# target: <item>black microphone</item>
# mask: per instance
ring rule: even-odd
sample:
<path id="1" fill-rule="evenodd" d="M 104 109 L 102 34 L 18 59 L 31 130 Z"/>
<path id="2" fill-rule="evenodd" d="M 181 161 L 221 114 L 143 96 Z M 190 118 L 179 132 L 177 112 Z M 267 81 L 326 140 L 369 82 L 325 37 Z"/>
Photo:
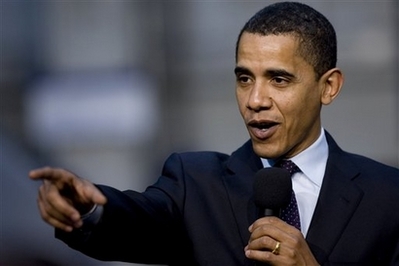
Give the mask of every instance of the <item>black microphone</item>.
<path id="1" fill-rule="evenodd" d="M 281 209 L 285 207 L 290 203 L 292 192 L 292 182 L 290 174 L 286 169 L 274 167 L 264 168 L 260 170 L 255 174 L 254 187 L 254 200 L 256 205 L 259 209 L 259 217 L 269 216 L 273 216 L 280 217 Z"/>

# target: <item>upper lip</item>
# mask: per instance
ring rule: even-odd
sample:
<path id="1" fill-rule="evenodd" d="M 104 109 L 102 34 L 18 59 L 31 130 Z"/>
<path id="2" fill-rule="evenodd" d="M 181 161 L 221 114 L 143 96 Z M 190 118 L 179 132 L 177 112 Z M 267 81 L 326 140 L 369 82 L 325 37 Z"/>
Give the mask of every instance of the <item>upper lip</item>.
<path id="1" fill-rule="evenodd" d="M 253 119 L 248 122 L 248 126 L 253 127 L 260 129 L 266 129 L 276 125 L 280 123 L 279 122 L 272 120 L 259 120 Z"/>

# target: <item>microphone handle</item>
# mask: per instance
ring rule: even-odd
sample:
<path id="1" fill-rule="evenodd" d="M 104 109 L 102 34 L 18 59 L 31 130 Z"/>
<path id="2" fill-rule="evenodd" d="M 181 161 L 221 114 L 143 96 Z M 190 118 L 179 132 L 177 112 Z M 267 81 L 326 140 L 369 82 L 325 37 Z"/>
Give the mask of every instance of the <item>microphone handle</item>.
<path id="1" fill-rule="evenodd" d="M 265 208 L 267 209 L 260 210 L 260 216 L 258 217 L 264 217 L 273 216 L 280 217 L 281 211 L 280 209 L 271 209 Z"/>
<path id="2" fill-rule="evenodd" d="M 273 216 L 280 217 L 281 211 L 281 209 L 271 209 L 265 208 L 267 209 L 260 209 L 259 212 L 259 216 L 260 218 L 263 217 Z M 265 266 L 269 265 L 268 263 L 256 262 L 255 261 L 255 266 Z"/>

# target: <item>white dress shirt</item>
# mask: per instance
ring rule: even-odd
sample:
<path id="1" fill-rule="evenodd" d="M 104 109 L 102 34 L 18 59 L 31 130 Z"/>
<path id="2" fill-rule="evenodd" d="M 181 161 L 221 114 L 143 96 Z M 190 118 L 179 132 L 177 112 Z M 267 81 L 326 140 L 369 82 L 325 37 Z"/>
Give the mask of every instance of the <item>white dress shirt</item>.
<path id="1" fill-rule="evenodd" d="M 328 146 L 324 131 L 322 127 L 320 137 L 309 147 L 297 155 L 289 159 L 295 163 L 300 168 L 302 172 L 296 173 L 292 176 L 293 189 L 295 193 L 296 198 L 300 215 L 301 231 L 305 237 L 306 236 L 315 209 L 324 175 L 328 156 Z M 264 168 L 273 166 L 275 162 L 272 160 L 261 158 Z"/>

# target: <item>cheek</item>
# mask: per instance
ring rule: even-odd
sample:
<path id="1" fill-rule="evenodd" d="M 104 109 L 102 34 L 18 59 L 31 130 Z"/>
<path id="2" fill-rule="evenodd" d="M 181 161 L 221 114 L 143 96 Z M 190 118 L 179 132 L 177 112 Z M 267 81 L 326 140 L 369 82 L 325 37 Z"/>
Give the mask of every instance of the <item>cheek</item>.
<path id="1" fill-rule="evenodd" d="M 285 96 L 280 103 L 279 108 L 280 111 L 283 116 L 288 127 L 301 127 L 305 123 L 308 118 L 310 114 L 314 112 L 312 107 L 313 103 L 310 103 L 306 97 L 293 97 Z"/>
<path id="2" fill-rule="evenodd" d="M 292 108 L 295 108 L 297 112 L 302 114 L 306 113 L 310 111 L 312 112 L 316 109 L 321 105 L 321 97 L 316 86 L 312 84 L 313 85 L 305 86 L 299 92 L 299 89 L 295 95 L 291 95 L 290 99 L 290 103 L 289 103 Z"/>
<path id="3" fill-rule="evenodd" d="M 280 112 L 285 118 L 287 120 L 295 120 L 298 118 L 298 114 L 299 114 L 303 111 L 301 111 L 304 107 L 304 99 L 292 94 L 291 95 L 285 94 L 287 95 L 281 95 L 277 100 L 276 98 L 275 102 Z"/>
<path id="4" fill-rule="evenodd" d="M 236 90 L 236 99 L 238 106 L 239 109 L 242 115 L 246 108 L 246 101 L 245 94 L 242 92 Z"/>
<path id="5" fill-rule="evenodd" d="M 303 95 L 306 97 L 299 97 L 292 101 L 290 101 L 286 107 L 286 117 L 288 124 L 294 132 L 291 133 L 295 134 L 302 134 L 299 132 L 305 131 L 315 123 L 320 113 L 320 109 L 321 107 L 320 103 L 320 99 L 316 98 L 314 94 L 312 95 Z"/>

